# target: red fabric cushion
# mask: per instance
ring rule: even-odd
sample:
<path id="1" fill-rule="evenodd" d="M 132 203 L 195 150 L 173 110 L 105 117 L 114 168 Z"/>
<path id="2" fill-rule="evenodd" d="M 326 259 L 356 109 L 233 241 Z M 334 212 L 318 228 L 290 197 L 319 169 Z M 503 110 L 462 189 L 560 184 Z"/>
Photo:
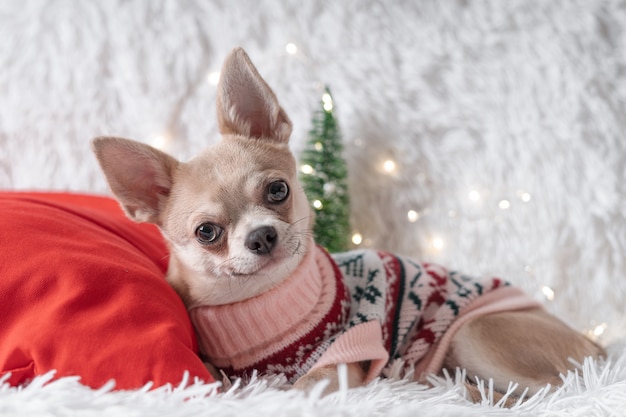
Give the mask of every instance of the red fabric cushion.
<path id="1" fill-rule="evenodd" d="M 102 197 L 66 194 L 0 193 L 0 376 L 11 371 L 10 384 L 22 384 L 37 375 L 56 369 L 56 377 L 79 375 L 83 384 L 96 388 L 115 378 L 117 389 L 134 389 L 152 381 L 158 386 L 168 383 L 179 384 L 186 369 L 193 376 L 208 382 L 214 381 L 197 355 L 195 334 L 182 301 L 164 279 L 168 257 L 167 249 L 156 227 L 145 224 L 135 224 L 125 217 L 115 200 Z"/>

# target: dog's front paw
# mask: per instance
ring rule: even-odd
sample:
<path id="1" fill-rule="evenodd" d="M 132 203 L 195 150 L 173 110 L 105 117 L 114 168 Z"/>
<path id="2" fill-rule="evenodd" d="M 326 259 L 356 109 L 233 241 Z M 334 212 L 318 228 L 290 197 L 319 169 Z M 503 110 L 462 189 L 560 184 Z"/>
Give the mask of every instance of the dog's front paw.
<path id="1" fill-rule="evenodd" d="M 335 367 L 325 367 L 316 369 L 302 376 L 294 383 L 293 388 L 309 394 L 317 384 L 322 381 L 327 380 L 328 382 L 322 393 L 323 396 L 327 395 L 336 391 L 339 389 L 339 385 L 337 371 Z"/>
<path id="2" fill-rule="evenodd" d="M 298 379 L 293 386 L 293 388 L 309 393 L 320 382 L 326 380 L 328 382 L 321 395 L 324 396 L 330 394 L 339 390 L 340 385 L 339 380 L 339 374 L 338 367 L 334 365 L 318 368 L 311 371 Z M 347 383 L 347 388 L 353 388 L 362 386 L 365 379 L 365 373 L 360 363 L 351 363 L 346 365 L 345 370 L 345 383 Z"/>

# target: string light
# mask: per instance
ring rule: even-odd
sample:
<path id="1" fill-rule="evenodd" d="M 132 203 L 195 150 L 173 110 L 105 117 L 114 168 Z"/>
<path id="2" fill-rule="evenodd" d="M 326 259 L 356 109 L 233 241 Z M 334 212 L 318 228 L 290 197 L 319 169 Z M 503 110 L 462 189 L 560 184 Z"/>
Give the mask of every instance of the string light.
<path id="1" fill-rule="evenodd" d="M 287 43 L 285 47 L 287 53 L 288 53 L 292 55 L 296 54 L 298 51 L 298 50 L 297 46 L 293 43 L 289 42 L 291 43 Z"/>
<path id="2" fill-rule="evenodd" d="M 309 175 L 313 174 L 315 171 L 311 165 L 305 164 L 303 165 L 302 165 L 300 169 L 303 174 Z"/>
<path id="3" fill-rule="evenodd" d="M 479 201 L 481 197 L 480 193 L 476 190 L 471 190 L 468 195 L 468 198 L 472 201 Z"/>
<path id="4" fill-rule="evenodd" d="M 315 150 L 319 152 L 321 152 L 323 149 L 323 144 L 320 142 L 316 142 L 314 145 Z"/>
<path id="5" fill-rule="evenodd" d="M 385 173 L 391 174 L 395 172 L 396 170 L 396 164 L 393 160 L 389 159 L 388 159 L 383 162 L 383 169 Z"/>
<path id="6" fill-rule="evenodd" d="M 531 194 L 525 191 L 519 191 L 518 194 L 522 202 L 526 203 L 530 202 L 531 198 Z"/>
<path id="7" fill-rule="evenodd" d="M 498 207 L 503 210 L 506 210 L 510 208 L 511 207 L 511 203 L 508 200 L 504 199 L 498 203 Z"/>
<path id="8" fill-rule="evenodd" d="M 590 325 L 595 326 L 591 329 L 585 332 L 586 334 L 591 340 L 596 341 L 605 333 L 608 327 L 608 324 L 604 322 L 599 324 L 595 325 L 595 321 L 592 321 Z"/>
<path id="9" fill-rule="evenodd" d="M 151 142 L 152 146 L 158 149 L 163 150 L 167 147 L 169 140 L 168 136 L 164 134 L 160 135 L 158 135 L 153 138 Z"/>
<path id="10" fill-rule="evenodd" d="M 322 97 L 323 107 L 326 112 L 328 112 L 332 111 L 333 107 L 333 101 L 331 95 L 327 93 L 324 93 Z"/>
<path id="11" fill-rule="evenodd" d="M 218 83 L 221 75 L 219 71 L 212 71 L 214 72 L 210 72 L 207 76 L 207 80 L 209 84 L 216 86 Z"/>
<path id="12" fill-rule="evenodd" d="M 362 243 L 363 239 L 362 235 L 359 233 L 354 233 L 352 237 L 352 243 L 355 245 L 359 245 Z"/>
<path id="13" fill-rule="evenodd" d="M 313 207 L 318 210 L 321 210 L 323 207 L 323 205 L 321 201 L 319 200 L 314 200 L 313 203 Z"/>
<path id="14" fill-rule="evenodd" d="M 608 327 L 607 323 L 600 323 L 600 324 L 596 326 L 591 330 L 590 335 L 593 340 L 597 339 L 604 334 Z"/>
<path id="15" fill-rule="evenodd" d="M 442 238 L 438 237 L 434 237 L 431 242 L 434 249 L 438 250 L 438 251 L 443 249 L 444 245 L 444 242 Z"/>
<path id="16" fill-rule="evenodd" d="M 414 210 L 409 210 L 407 214 L 407 215 L 409 222 L 413 223 L 417 221 L 418 220 L 420 216 L 418 212 Z"/>
<path id="17" fill-rule="evenodd" d="M 541 292 L 542 290 L 542 292 L 548 301 L 553 301 L 555 297 L 555 292 L 551 288 L 547 286 L 543 286 Z"/>

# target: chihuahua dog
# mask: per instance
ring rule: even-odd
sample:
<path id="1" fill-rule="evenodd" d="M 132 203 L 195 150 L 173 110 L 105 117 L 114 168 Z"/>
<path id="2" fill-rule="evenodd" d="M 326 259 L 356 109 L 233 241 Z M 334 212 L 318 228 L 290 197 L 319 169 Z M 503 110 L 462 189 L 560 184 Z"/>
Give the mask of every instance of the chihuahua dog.
<path id="1" fill-rule="evenodd" d="M 93 139 L 93 149 L 114 195 L 132 220 L 157 224 L 171 250 L 167 279 L 185 303 L 196 330 L 202 357 L 227 374 L 242 375 L 254 369 L 268 373 L 284 373 L 298 389 L 309 390 L 320 380 L 328 380 L 327 393 L 339 388 L 337 364 L 346 364 L 349 387 L 360 386 L 389 370 L 394 360 L 402 360 L 418 381 L 446 369 L 463 368 L 467 371 L 469 394 L 476 401 L 481 396 L 469 380 L 493 378 L 495 390 L 505 394 L 511 382 L 518 384 L 515 394 L 561 383 L 560 375 L 572 368 L 570 359 L 581 362 L 586 356 L 601 357 L 604 350 L 542 309 L 535 301 L 498 278 L 475 279 L 432 264 L 421 263 L 381 251 L 358 250 L 332 256 L 312 241 L 313 212 L 298 181 L 296 162 L 287 145 L 293 125 L 269 86 L 265 83 L 242 48 L 232 50 L 223 67 L 217 93 L 217 117 L 222 140 L 185 163 L 147 145 L 127 139 L 105 137 Z"/>

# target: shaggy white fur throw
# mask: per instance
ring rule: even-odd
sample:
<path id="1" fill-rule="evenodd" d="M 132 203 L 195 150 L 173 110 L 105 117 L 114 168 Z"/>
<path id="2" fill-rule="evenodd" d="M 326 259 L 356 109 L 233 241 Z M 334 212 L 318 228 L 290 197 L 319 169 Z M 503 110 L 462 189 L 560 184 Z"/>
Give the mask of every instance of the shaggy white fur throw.
<path id="1" fill-rule="evenodd" d="M 221 416 L 225 417 L 278 416 L 342 416 L 346 417 L 391 416 L 397 417 L 410 416 L 606 416 L 623 415 L 623 408 L 626 402 L 626 356 L 622 353 L 614 363 L 595 364 L 588 361 L 582 365 L 583 377 L 576 371 L 563 377 L 564 385 L 556 390 L 546 389 L 507 408 L 493 401 L 488 381 L 482 384 L 483 400 L 480 404 L 469 403 L 464 397 L 464 389 L 461 380 L 465 377 L 459 372 L 454 377 L 432 378 L 432 387 L 397 379 L 375 380 L 366 387 L 348 390 L 344 389 L 325 397 L 320 397 L 322 384 L 307 397 L 301 392 L 285 389 L 285 378 L 253 378 L 244 384 L 238 381 L 228 390 L 218 394 L 216 384 L 189 383 L 178 387 L 164 387 L 154 390 L 145 389 L 133 391 L 111 391 L 112 383 L 97 391 L 81 386 L 76 378 L 66 377 L 49 383 L 51 375 L 42 376 L 23 389 L 0 386 L 0 415 L 5 416 L 136 416 Z"/>
<path id="2" fill-rule="evenodd" d="M 89 138 L 100 135 L 119 135 L 154 143 L 184 160 L 218 139 L 215 115 L 215 79 L 227 52 L 238 44 L 246 49 L 294 122 L 293 148 L 301 152 L 325 83 L 331 87 L 346 146 L 353 230 L 363 235 L 363 244 L 446 265 L 473 275 L 495 274 L 523 287 L 569 324 L 607 344 L 626 336 L 624 301 L 626 297 L 626 101 L 626 8 L 622 0 L 425 0 L 403 1 L 362 0 L 328 1 L 273 0 L 98 1 L 26 0 L 0 3 L 0 189 L 36 189 L 107 193 L 103 178 L 89 149 Z M 211 387 L 195 386 L 186 389 L 128 392 L 89 391 L 70 378 L 46 385 L 42 378 L 26 388 L 0 390 L 0 414 L 117 415 L 378 415 L 498 415 L 512 412 L 464 403 L 455 384 L 439 381 L 433 389 L 403 382 L 380 381 L 366 388 L 315 401 L 272 388 L 276 382 L 257 380 L 232 392 L 204 397 Z M 583 379 L 568 376 L 564 389 L 522 404 L 517 413 L 533 415 L 620 414 L 626 406 L 622 349 L 616 349 L 610 363 L 597 366 Z"/>

